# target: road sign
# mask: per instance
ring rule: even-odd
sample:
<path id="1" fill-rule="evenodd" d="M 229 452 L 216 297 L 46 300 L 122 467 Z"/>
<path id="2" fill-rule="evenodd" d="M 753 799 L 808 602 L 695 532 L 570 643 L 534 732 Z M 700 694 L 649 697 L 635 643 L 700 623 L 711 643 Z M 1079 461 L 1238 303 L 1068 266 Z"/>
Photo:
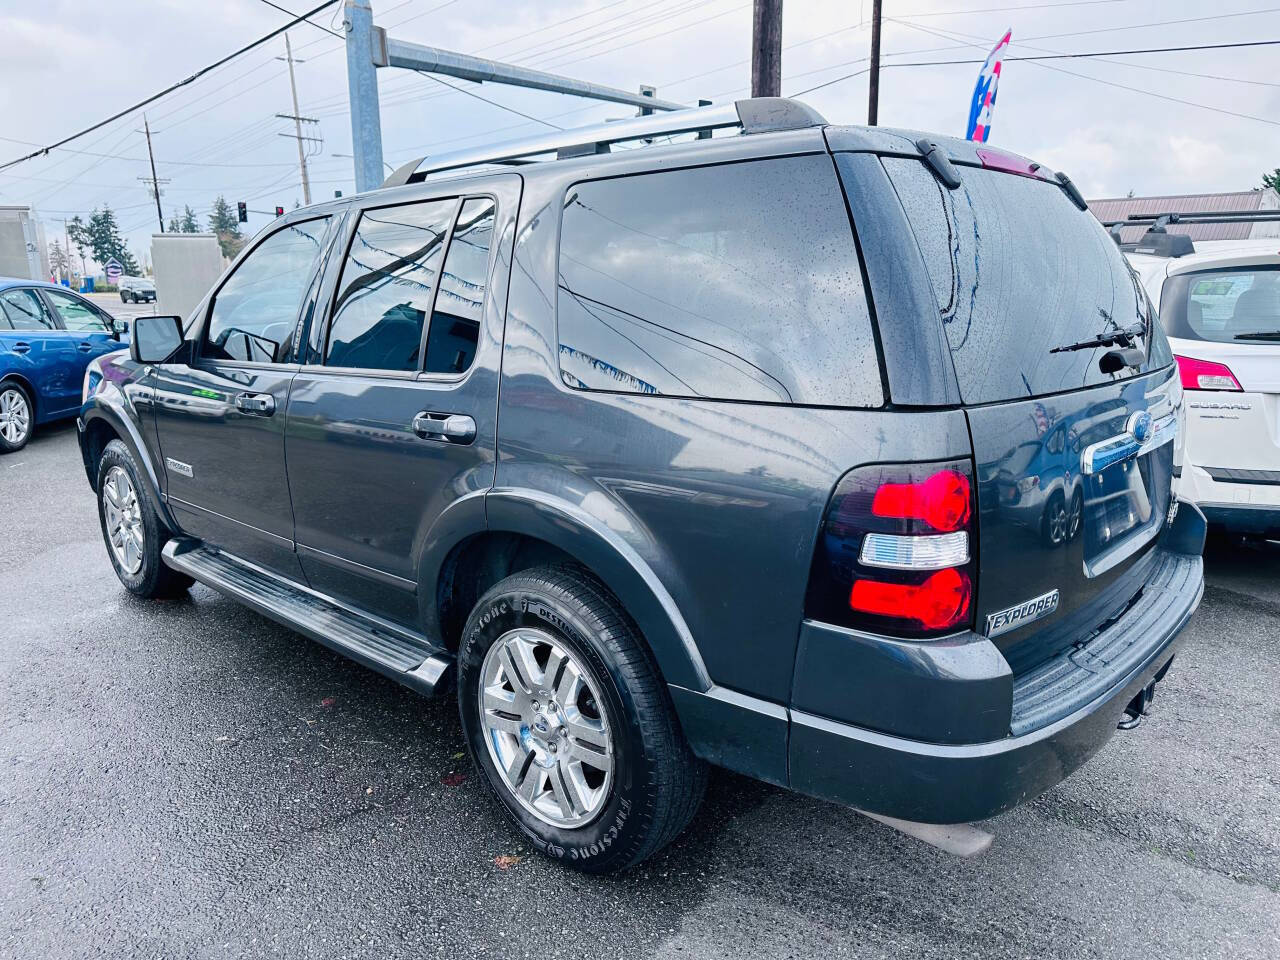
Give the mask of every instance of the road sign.
<path id="1" fill-rule="evenodd" d="M 107 281 L 111 284 L 116 284 L 124 273 L 124 269 L 122 264 L 114 258 L 110 258 L 104 266 L 104 270 Z"/>

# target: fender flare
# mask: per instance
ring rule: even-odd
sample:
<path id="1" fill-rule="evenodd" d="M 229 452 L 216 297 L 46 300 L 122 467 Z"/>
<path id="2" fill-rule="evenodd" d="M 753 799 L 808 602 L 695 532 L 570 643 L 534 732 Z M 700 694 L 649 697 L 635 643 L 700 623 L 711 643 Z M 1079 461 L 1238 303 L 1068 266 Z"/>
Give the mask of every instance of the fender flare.
<path id="1" fill-rule="evenodd" d="M 666 683 L 697 691 L 708 691 L 713 684 L 694 639 L 676 603 L 651 566 L 629 542 L 578 505 L 538 491 L 493 488 L 485 496 L 488 531 L 522 534 L 550 543 L 581 562 L 612 590 L 639 628 L 654 655 Z"/>
<path id="2" fill-rule="evenodd" d="M 84 439 L 85 434 L 92 423 L 102 421 L 112 428 L 129 449 L 136 463 L 140 465 L 143 474 L 142 478 L 163 521 L 170 530 L 178 530 L 177 525 L 166 501 L 162 495 L 159 477 L 149 451 L 118 387 L 104 384 L 82 407 L 80 415 L 80 432 L 81 448 L 85 461 L 86 471 L 90 471 Z M 90 475 L 90 484 L 96 488 L 96 476 Z"/>

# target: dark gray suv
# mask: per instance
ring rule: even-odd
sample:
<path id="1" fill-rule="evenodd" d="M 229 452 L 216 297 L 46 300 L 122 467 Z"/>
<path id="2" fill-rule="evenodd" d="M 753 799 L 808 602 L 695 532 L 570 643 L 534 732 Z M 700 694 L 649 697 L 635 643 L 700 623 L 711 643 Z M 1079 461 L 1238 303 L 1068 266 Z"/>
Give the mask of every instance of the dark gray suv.
<path id="1" fill-rule="evenodd" d="M 690 820 L 703 794 L 707 762 L 879 814 L 939 824 L 984 819 L 1038 795 L 1090 758 L 1118 726 L 1140 720 L 1202 593 L 1203 517 L 1170 495 L 1181 454 L 1182 389 L 1166 342 L 1142 289 L 1069 180 L 1025 159 L 969 143 L 832 125 L 796 101 L 755 100 L 592 128 L 409 163 L 377 191 L 291 212 L 254 240 L 189 318 L 139 318 L 130 352 L 96 361 L 86 376 L 79 439 L 112 564 L 128 590 L 145 598 L 175 594 L 197 580 L 427 695 L 455 686 L 469 752 L 496 796 L 539 850 L 587 871 L 623 869 L 665 846 Z"/>

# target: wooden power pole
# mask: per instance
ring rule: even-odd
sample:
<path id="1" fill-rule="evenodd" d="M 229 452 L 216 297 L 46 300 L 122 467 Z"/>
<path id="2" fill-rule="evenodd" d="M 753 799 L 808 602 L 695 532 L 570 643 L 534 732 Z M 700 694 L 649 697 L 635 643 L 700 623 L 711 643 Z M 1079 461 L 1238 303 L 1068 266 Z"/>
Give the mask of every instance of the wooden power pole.
<path id="1" fill-rule="evenodd" d="M 880 66 L 881 21 L 882 7 L 881 0 L 873 0 L 873 8 L 871 30 L 871 41 L 869 75 L 868 126 L 874 126 L 878 125 L 878 109 Z"/>
<path id="2" fill-rule="evenodd" d="M 781 49 L 783 0 L 754 0 L 752 59 L 752 97 L 781 97 Z"/>

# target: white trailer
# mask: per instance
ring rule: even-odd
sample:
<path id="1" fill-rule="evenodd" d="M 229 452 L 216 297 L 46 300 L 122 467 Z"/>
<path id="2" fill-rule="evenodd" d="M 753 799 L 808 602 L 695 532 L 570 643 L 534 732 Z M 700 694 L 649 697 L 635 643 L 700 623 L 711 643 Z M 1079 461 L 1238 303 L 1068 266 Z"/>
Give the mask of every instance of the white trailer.
<path id="1" fill-rule="evenodd" d="M 156 308 L 160 313 L 187 317 L 222 274 L 226 265 L 216 236 L 212 233 L 192 234 L 165 233 L 152 235 L 151 256 L 156 287 Z"/>
<path id="2" fill-rule="evenodd" d="M 0 276 L 36 280 L 49 280 L 51 272 L 41 224 L 34 216 L 29 206 L 0 205 Z"/>

